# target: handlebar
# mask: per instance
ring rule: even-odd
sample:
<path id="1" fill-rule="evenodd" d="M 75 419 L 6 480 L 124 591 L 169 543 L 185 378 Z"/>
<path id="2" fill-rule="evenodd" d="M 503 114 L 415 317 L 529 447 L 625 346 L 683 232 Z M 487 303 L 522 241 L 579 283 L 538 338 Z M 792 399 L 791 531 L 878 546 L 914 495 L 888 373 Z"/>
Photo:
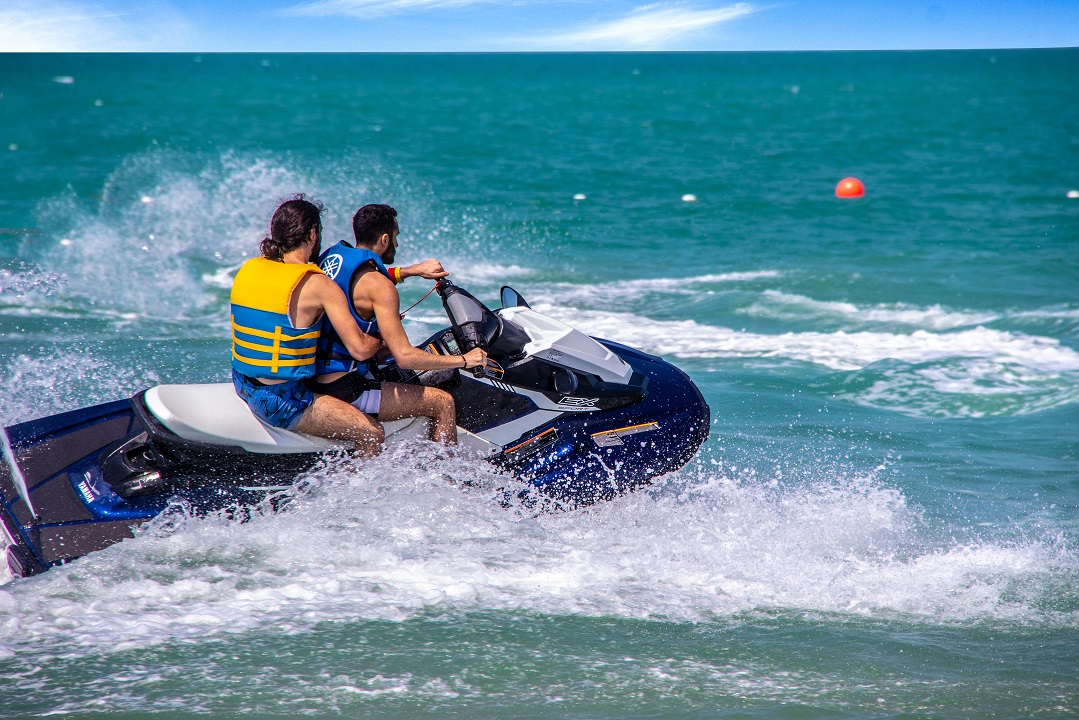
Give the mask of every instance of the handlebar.
<path id="1" fill-rule="evenodd" d="M 453 332 L 463 354 L 477 348 L 488 351 L 489 339 L 497 334 L 501 324 L 497 316 L 469 293 L 451 282 L 446 277 L 437 282 L 436 288 L 451 324 Z M 485 366 L 472 367 L 473 376 L 479 378 L 485 375 Z"/>

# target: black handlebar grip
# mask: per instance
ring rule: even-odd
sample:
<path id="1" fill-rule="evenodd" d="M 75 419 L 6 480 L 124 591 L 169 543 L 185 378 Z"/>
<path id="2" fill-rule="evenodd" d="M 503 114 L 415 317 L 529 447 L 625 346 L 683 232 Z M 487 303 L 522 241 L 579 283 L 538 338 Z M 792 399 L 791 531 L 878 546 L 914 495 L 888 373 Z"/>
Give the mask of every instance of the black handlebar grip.
<path id="1" fill-rule="evenodd" d="M 477 323 L 467 323 L 459 328 L 463 336 L 462 343 L 464 354 L 476 348 L 486 349 L 485 339 L 481 333 Z M 485 372 L 485 367 L 481 365 L 471 369 L 474 377 L 479 378 L 484 376 Z"/>

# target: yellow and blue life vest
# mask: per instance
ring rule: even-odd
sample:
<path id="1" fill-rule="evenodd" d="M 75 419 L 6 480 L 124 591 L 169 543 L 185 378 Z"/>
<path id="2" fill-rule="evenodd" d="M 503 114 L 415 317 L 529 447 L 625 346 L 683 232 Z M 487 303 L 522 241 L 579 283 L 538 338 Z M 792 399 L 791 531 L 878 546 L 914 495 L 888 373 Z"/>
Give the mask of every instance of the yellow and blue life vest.
<path id="1" fill-rule="evenodd" d="M 301 379 L 315 375 L 315 354 L 320 332 L 320 321 L 307 328 L 294 328 L 289 315 L 289 304 L 293 291 L 305 275 L 323 272 L 314 265 L 287 263 L 256 257 L 244 263 L 236 275 L 231 293 L 232 341 L 232 367 L 241 374 L 254 378 L 279 379 Z"/>
<path id="2" fill-rule="evenodd" d="M 361 332 L 372 335 L 378 335 L 377 320 L 364 320 L 353 305 L 351 288 L 353 277 L 362 266 L 372 261 L 379 272 L 389 279 L 393 280 L 379 255 L 368 249 L 354 247 L 342 241 L 325 251 L 319 258 L 319 265 L 322 271 L 342 289 L 346 296 L 351 313 Z M 329 373 L 355 371 L 365 375 L 368 369 L 367 363 L 353 359 L 328 318 L 323 318 L 322 335 L 318 347 L 316 374 L 321 375 Z"/>

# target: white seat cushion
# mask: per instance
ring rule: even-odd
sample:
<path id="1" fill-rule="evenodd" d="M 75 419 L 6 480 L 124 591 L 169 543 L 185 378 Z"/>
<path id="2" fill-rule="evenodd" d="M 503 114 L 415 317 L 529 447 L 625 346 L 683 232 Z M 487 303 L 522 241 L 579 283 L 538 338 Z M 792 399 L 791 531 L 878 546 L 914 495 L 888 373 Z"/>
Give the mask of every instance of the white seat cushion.
<path id="1" fill-rule="evenodd" d="M 262 453 L 289 453 L 318 452 L 342 445 L 329 440 L 269 426 L 256 417 L 229 383 L 214 384 L 162 385 L 150 388 L 145 394 L 145 403 L 150 412 L 168 429 L 185 440 L 218 445 L 239 446 L 251 452 Z"/>
<path id="2" fill-rule="evenodd" d="M 144 395 L 147 408 L 166 428 L 185 440 L 216 445 L 238 446 L 252 453 L 308 453 L 343 447 L 351 447 L 351 442 L 335 441 L 269 426 L 254 415 L 248 406 L 235 392 L 233 385 L 226 383 L 211 384 L 162 385 L 149 388 Z M 427 438 L 429 419 L 420 417 L 403 419 L 383 423 L 387 444 L 399 443 L 411 438 Z M 498 451 L 500 447 L 458 427 L 459 443 L 470 451 L 486 456 Z"/>

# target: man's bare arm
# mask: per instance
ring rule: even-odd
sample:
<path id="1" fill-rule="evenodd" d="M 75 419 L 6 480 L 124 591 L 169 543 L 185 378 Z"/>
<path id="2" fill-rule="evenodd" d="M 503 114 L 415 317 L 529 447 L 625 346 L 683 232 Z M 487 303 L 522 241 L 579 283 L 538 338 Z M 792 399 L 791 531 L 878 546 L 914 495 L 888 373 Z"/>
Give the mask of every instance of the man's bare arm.
<path id="1" fill-rule="evenodd" d="M 371 273 L 361 279 L 367 286 L 382 338 L 400 368 L 415 370 L 425 370 L 447 368 L 470 368 L 483 366 L 486 362 L 486 353 L 477 348 L 462 356 L 451 355 L 447 356 L 432 354 L 414 347 L 410 343 L 400 320 L 400 298 L 391 281 L 380 275 Z"/>
<path id="2" fill-rule="evenodd" d="M 448 275 L 448 273 L 437 259 L 431 258 L 418 263 L 400 268 L 402 279 L 408 277 L 422 277 L 426 279 L 439 279 Z"/>

